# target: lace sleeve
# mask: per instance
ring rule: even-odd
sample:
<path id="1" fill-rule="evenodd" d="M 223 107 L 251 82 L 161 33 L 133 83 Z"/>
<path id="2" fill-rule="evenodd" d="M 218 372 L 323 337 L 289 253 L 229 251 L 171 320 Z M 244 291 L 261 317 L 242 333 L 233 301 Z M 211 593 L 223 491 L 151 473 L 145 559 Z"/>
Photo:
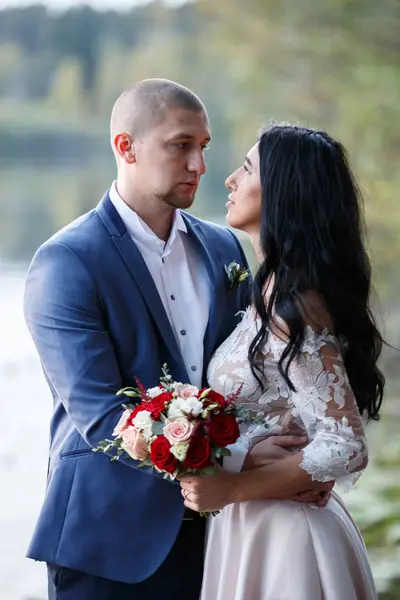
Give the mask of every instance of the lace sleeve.
<path id="1" fill-rule="evenodd" d="M 293 417 L 300 419 L 304 425 L 311 441 L 304 451 L 301 467 L 311 475 L 313 480 L 324 482 L 334 480 L 351 488 L 367 465 L 368 457 L 363 422 L 345 370 L 337 339 L 326 330 L 317 334 L 311 327 L 307 326 L 301 353 L 292 363 L 289 370 L 289 376 L 296 390 L 293 394 Z"/>

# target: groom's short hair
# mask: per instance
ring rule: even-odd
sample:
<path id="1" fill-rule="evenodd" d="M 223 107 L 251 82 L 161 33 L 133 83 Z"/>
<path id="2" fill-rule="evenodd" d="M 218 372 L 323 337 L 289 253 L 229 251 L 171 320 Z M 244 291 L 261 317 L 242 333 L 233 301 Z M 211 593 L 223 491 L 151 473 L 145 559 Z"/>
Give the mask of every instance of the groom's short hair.
<path id="1" fill-rule="evenodd" d="M 137 137 L 142 135 L 157 125 L 162 122 L 168 109 L 179 108 L 206 113 L 206 109 L 200 99 L 189 89 L 173 81 L 162 79 L 147 79 L 139 82 L 124 91 L 119 97 L 113 106 L 110 125 L 111 142 L 118 133 L 124 132 Z"/>

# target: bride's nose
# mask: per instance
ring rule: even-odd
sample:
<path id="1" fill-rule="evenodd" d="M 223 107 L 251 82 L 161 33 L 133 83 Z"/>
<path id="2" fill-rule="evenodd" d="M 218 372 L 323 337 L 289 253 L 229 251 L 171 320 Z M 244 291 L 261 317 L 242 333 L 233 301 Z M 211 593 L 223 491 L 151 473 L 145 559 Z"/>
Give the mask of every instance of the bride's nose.
<path id="1" fill-rule="evenodd" d="M 236 174 L 234 173 L 233 173 L 226 179 L 225 184 L 225 185 L 229 190 L 234 191 L 237 187 L 234 176 Z"/>

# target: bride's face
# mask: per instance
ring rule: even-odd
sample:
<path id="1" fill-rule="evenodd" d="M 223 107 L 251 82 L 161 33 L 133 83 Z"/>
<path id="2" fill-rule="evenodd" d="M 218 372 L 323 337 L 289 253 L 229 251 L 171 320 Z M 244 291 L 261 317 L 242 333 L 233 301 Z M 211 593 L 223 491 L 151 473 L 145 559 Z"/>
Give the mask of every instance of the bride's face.
<path id="1" fill-rule="evenodd" d="M 260 228 L 261 208 L 261 189 L 259 159 L 259 145 L 258 143 L 248 152 L 243 165 L 227 178 L 225 185 L 231 192 L 228 203 L 226 205 L 228 212 L 226 218 L 228 225 L 234 228 L 242 230 L 250 234 L 258 233 Z"/>

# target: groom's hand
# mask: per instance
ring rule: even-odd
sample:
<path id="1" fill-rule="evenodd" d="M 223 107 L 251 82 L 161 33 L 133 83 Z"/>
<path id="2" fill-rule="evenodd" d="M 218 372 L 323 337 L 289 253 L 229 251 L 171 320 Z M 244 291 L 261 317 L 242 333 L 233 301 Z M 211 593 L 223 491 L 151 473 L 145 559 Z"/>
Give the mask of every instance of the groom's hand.
<path id="1" fill-rule="evenodd" d="M 275 435 L 267 438 L 257 443 L 247 455 L 243 465 L 242 470 L 250 470 L 265 466 L 290 455 L 295 448 L 300 449 L 307 444 L 308 438 L 304 436 L 286 435 L 281 436 Z M 322 485 L 318 483 L 318 489 L 312 489 L 298 493 L 284 499 L 289 499 L 299 502 L 312 503 L 322 508 L 328 503 L 331 496 L 331 492 L 334 486 L 334 482 L 330 482 L 323 485 L 324 489 L 321 489 Z"/>
<path id="2" fill-rule="evenodd" d="M 257 443 L 248 453 L 245 459 L 242 470 L 249 470 L 265 466 L 279 459 L 285 458 L 291 454 L 291 449 L 295 448 L 299 449 L 305 446 L 308 440 L 306 436 L 285 435 L 281 436 L 275 435 L 267 438 Z"/>

